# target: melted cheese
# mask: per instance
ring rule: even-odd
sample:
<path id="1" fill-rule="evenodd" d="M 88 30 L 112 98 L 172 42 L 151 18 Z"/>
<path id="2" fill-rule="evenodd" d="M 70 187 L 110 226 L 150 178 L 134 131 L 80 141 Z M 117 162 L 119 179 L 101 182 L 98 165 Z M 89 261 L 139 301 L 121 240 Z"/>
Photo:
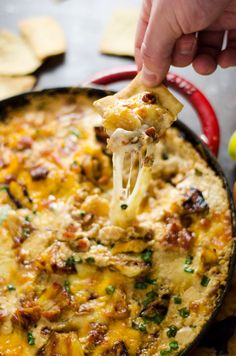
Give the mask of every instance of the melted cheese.
<path id="1" fill-rule="evenodd" d="M 176 340 L 180 349 L 172 351 L 173 356 L 184 350 L 207 322 L 226 280 L 232 243 L 231 221 L 226 193 L 220 180 L 199 155 L 192 146 L 183 140 L 175 129 L 170 129 L 155 147 L 155 160 L 151 170 L 145 164 L 137 167 L 135 154 L 130 181 L 125 156 L 124 161 L 125 180 L 122 187 L 115 182 L 117 198 L 112 200 L 112 158 L 105 146 L 106 142 L 97 139 L 94 130 L 99 118 L 93 111 L 92 100 L 80 95 L 65 95 L 34 97 L 22 108 L 12 110 L 0 126 L 1 155 L 0 160 L 0 214 L 1 221 L 0 276 L 0 351 L 3 355 L 19 355 L 26 356 L 40 353 L 51 355 L 56 352 L 62 355 L 93 355 L 121 353 L 131 355 L 160 355 L 160 351 L 169 347 L 170 340 Z M 189 190 L 192 185 L 200 191 L 210 209 L 190 214 L 191 218 L 186 227 L 183 223 L 183 204 L 189 196 Z M 129 203 L 128 209 L 122 211 L 128 224 L 113 225 L 112 218 L 119 219 L 120 199 Z M 176 336 L 170 339 L 166 334 L 170 325 L 175 325 L 178 329 Z M 186 258 L 190 254 L 193 258 L 189 267 L 194 269 L 193 273 L 184 272 Z M 109 205 L 111 201 L 119 215 L 109 217 Z M 189 317 L 183 318 L 179 313 L 183 307 L 190 311 Z M 204 287 L 201 283 L 204 274 L 210 279 L 208 285 Z M 174 299 L 176 295 L 182 298 L 181 305 L 175 304 Z M 121 164 L 119 153 L 115 166 Z M 134 151 L 139 150 L 134 142 Z M 145 151 L 141 157 L 144 163 Z M 219 199 L 214 197 L 217 191 Z M 122 197 L 118 196 L 121 189 Z"/>

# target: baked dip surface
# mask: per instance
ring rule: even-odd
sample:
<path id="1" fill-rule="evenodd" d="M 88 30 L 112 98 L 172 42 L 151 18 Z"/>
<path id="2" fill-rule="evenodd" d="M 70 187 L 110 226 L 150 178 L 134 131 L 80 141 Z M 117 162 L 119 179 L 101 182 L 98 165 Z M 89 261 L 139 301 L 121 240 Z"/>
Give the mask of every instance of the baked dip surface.
<path id="1" fill-rule="evenodd" d="M 112 167 L 111 154 L 106 147 L 106 135 L 92 105 L 94 99 L 80 94 L 57 94 L 32 97 L 24 107 L 10 110 L 5 119 L 0 125 L 0 233 L 1 237 L 0 258 L 0 355 L 135 355 L 177 355 L 194 340 L 209 318 L 225 285 L 233 241 L 231 227 L 231 218 L 226 192 L 221 181 L 193 147 L 181 135 L 177 129 L 171 127 L 157 145 L 151 181 L 135 220 L 126 228 L 112 225 L 109 218 L 109 205 L 112 193 Z"/>

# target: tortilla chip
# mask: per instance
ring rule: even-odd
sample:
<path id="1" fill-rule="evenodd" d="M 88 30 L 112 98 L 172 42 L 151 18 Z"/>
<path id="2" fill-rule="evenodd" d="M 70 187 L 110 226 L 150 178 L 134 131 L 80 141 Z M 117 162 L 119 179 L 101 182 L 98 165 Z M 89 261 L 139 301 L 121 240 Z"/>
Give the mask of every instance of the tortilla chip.
<path id="1" fill-rule="evenodd" d="M 22 34 L 34 51 L 38 58 L 42 60 L 48 57 L 61 54 L 65 52 L 66 48 L 66 44 L 65 37 L 64 33 L 59 24 L 52 17 L 48 17 L 31 17 L 24 20 L 19 23 L 19 28 Z"/>
<path id="2" fill-rule="evenodd" d="M 17 35 L 13 33 L 6 31 L 1 31 L 0 34 L 0 75 L 9 75 L 7 76 L 16 75 L 23 75 L 28 74 L 33 72 L 41 65 L 41 61 L 39 60 L 31 49 L 23 39 Z"/>
<path id="3" fill-rule="evenodd" d="M 0 100 L 4 99 L 11 96 L 15 95 L 31 90 L 34 86 L 36 82 L 36 78 L 33 76 L 13 77 L 0 76 Z"/>
<path id="4" fill-rule="evenodd" d="M 139 9 L 133 8 L 128 9 L 124 9 L 116 10 L 113 14 L 110 22 L 105 32 L 101 44 L 100 49 L 101 53 L 121 56 L 134 56 L 134 45 L 136 28 L 139 15 Z"/>
<path id="5" fill-rule="evenodd" d="M 136 129 L 141 125 L 136 121 L 138 120 L 135 113 L 133 115 L 132 109 L 126 109 L 127 112 L 121 116 L 119 112 L 116 116 L 116 108 L 119 104 L 119 100 L 128 99 L 138 94 L 146 93 L 147 91 L 152 93 L 157 96 L 159 102 L 162 107 L 168 110 L 171 115 L 156 116 L 156 120 L 152 122 L 153 126 L 158 127 L 158 132 L 162 135 L 166 129 L 171 126 L 176 119 L 178 113 L 182 110 L 183 106 L 166 87 L 162 83 L 158 86 L 150 88 L 145 87 L 142 82 L 141 77 L 141 73 L 139 73 L 130 83 L 128 86 L 117 93 L 113 95 L 107 96 L 98 100 L 93 103 L 98 112 L 103 118 L 103 125 L 109 132 L 114 130 L 119 127 L 128 130 L 132 130 Z M 147 116 L 147 122 L 149 119 Z"/>

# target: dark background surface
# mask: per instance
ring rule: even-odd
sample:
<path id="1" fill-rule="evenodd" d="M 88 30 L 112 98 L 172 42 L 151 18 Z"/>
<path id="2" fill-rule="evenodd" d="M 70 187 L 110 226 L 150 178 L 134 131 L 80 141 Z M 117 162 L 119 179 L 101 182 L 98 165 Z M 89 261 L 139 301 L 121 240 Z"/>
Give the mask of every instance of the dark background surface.
<path id="1" fill-rule="evenodd" d="M 65 32 L 68 45 L 68 49 L 65 56 L 48 60 L 38 72 L 39 76 L 38 84 L 36 88 L 39 89 L 60 86 L 78 85 L 84 83 L 96 73 L 102 70 L 134 63 L 131 59 L 100 55 L 99 50 L 99 46 L 103 32 L 110 18 L 111 13 L 115 9 L 125 7 L 136 7 L 140 6 L 141 0 L 46 0 L 0 0 L 0 27 L 6 29 L 17 31 L 17 22 L 22 19 L 28 16 L 43 15 L 52 15 L 59 21 Z M 191 81 L 205 93 L 213 105 L 218 115 L 221 128 L 221 146 L 219 160 L 225 171 L 231 185 L 236 177 L 235 163 L 228 157 L 227 150 L 227 145 L 230 135 L 236 128 L 236 68 L 224 70 L 219 69 L 212 75 L 208 77 L 204 77 L 196 74 L 191 67 L 183 69 L 172 68 L 172 71 L 179 73 Z M 187 104 L 180 116 L 181 119 L 197 132 L 201 132 L 195 114 Z M 117 85 L 112 87 L 117 88 Z"/>

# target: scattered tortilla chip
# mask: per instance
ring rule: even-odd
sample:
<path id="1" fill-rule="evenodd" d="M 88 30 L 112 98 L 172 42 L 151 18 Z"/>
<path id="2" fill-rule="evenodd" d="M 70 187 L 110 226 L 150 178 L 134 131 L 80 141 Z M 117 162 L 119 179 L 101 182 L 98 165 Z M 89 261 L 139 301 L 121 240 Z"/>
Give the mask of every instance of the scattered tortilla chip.
<path id="1" fill-rule="evenodd" d="M 4 99 L 11 96 L 15 95 L 31 90 L 34 86 L 36 82 L 36 78 L 33 76 L 13 77 L 0 76 L 0 100 Z"/>
<path id="2" fill-rule="evenodd" d="M 100 49 L 101 53 L 121 56 L 134 56 L 134 45 L 136 28 L 139 15 L 139 10 L 135 8 L 131 8 L 129 9 L 124 9 L 116 10 L 113 14 L 110 22 L 105 32 L 101 44 Z"/>
<path id="3" fill-rule="evenodd" d="M 22 34 L 34 51 L 38 57 L 38 58 L 42 60 L 50 56 L 58 55 L 64 53 L 66 49 L 66 44 L 64 32 L 56 21 L 56 20 L 51 17 L 45 17 L 31 17 L 24 20 L 19 23 L 19 28 Z"/>
<path id="4" fill-rule="evenodd" d="M 6 31 L 1 31 L 0 34 L 0 75 L 9 75 L 7 76 L 15 75 L 22 75 L 29 74 L 33 72 L 41 65 L 41 61 L 39 60 L 31 49 L 23 39 L 17 35 L 13 33 Z"/>

